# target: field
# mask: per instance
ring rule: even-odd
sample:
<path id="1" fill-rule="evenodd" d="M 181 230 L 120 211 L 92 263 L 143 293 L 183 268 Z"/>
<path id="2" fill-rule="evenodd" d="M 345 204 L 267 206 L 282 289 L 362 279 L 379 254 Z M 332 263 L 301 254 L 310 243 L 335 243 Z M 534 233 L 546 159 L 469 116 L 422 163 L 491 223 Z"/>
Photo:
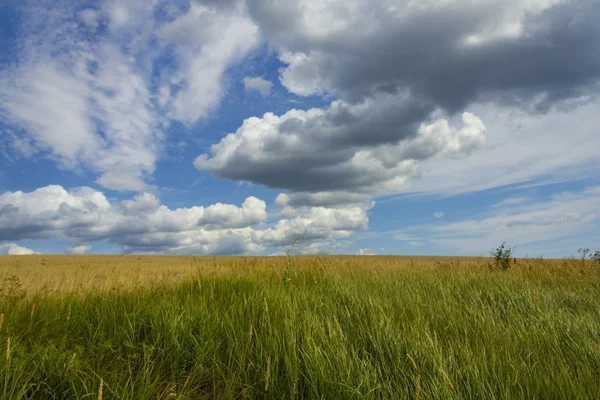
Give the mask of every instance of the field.
<path id="1" fill-rule="evenodd" d="M 176 257 L 126 256 L 0 256 L 0 399 L 425 399 L 599 399 L 600 391 L 600 266 L 576 260 L 519 259 L 508 271 L 492 270 L 488 258 L 398 257 Z"/>

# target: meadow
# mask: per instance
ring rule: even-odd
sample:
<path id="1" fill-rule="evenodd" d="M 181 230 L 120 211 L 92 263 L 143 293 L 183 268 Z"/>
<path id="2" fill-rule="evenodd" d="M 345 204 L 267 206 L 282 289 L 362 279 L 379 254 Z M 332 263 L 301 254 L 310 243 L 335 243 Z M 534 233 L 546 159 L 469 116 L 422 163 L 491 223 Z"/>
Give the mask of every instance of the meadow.
<path id="1" fill-rule="evenodd" d="M 488 258 L 351 256 L 276 257 L 60 256 L 0 256 L 0 399 L 472 399 L 600 399 L 600 266 L 592 261 L 520 259 L 506 271 L 493 269 Z"/>

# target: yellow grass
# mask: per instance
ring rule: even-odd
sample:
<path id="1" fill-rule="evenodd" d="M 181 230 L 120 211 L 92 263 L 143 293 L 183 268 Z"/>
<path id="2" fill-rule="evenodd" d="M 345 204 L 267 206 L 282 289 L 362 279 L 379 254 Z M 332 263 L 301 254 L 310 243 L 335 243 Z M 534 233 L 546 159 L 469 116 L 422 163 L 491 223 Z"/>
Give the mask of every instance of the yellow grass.
<path id="1" fill-rule="evenodd" d="M 37 294 L 86 293 L 92 290 L 110 290 L 117 291 L 171 284 L 202 275 L 256 272 L 276 272 L 285 270 L 286 257 L 224 257 L 105 255 L 30 255 L 26 256 L 0 256 L 0 290 L 7 290 L 8 280 L 17 276 L 26 296 Z M 441 271 L 488 269 L 490 259 L 483 257 L 430 257 L 408 256 L 293 256 L 292 261 L 293 269 L 316 268 L 341 271 L 352 269 L 433 269 Z M 568 274 L 578 270 L 581 262 L 574 260 L 555 260 L 519 259 L 516 265 L 511 265 L 513 272 L 559 273 Z"/>

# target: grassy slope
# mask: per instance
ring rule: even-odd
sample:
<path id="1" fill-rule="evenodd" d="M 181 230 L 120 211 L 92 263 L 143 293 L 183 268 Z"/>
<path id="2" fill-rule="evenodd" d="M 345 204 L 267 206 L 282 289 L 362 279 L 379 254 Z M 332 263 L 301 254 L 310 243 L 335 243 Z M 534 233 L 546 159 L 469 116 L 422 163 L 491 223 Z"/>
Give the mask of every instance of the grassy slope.
<path id="1" fill-rule="evenodd" d="M 554 265 L 531 262 L 508 272 L 492 272 L 480 265 L 462 266 L 446 262 L 421 268 L 404 260 L 395 267 L 393 259 L 361 258 L 343 260 L 334 258 L 298 259 L 289 283 L 283 284 L 281 266 L 269 267 L 274 262 L 267 258 L 240 273 L 203 273 L 180 282 L 150 287 L 57 296 L 40 294 L 24 298 L 6 293 L 0 305 L 4 318 L 0 333 L 0 343 L 10 344 L 10 354 L 0 357 L 0 399 L 38 398 L 75 399 L 97 399 L 101 380 L 104 399 L 322 398 L 327 399 L 463 398 L 598 399 L 600 390 L 600 269 L 572 261 Z"/>

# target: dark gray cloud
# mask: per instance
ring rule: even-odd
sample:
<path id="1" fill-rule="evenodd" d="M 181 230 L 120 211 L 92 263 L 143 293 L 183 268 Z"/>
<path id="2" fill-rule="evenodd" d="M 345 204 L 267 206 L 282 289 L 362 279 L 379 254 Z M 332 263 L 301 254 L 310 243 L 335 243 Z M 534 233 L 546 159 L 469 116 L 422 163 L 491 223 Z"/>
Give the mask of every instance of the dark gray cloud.
<path id="1" fill-rule="evenodd" d="M 333 92 L 350 102 L 359 101 L 378 92 L 394 92 L 408 89 L 416 100 L 432 103 L 452 113 L 461 111 L 472 101 L 493 100 L 505 103 L 533 105 L 532 110 L 542 111 L 559 101 L 596 92 L 600 74 L 600 3 L 592 0 L 552 1 L 500 1 L 423 3 L 422 9 L 415 9 L 408 2 L 378 1 L 332 2 L 319 7 L 317 2 L 303 2 L 303 6 L 289 6 L 266 0 L 249 0 L 249 9 L 265 36 L 277 46 L 284 61 L 290 63 L 282 75 L 284 85 L 300 94 L 323 91 Z M 331 18 L 327 28 L 316 26 L 320 18 Z"/>
<path id="2" fill-rule="evenodd" d="M 248 10 L 263 35 L 286 65 L 281 72 L 281 83 L 297 95 L 332 94 L 338 98 L 330 106 L 305 112 L 292 110 L 280 116 L 269 115 L 246 120 L 241 127 L 195 161 L 197 169 L 211 171 L 216 177 L 239 181 L 247 181 L 299 193 L 346 193 L 374 195 L 397 192 L 412 178 L 419 177 L 419 164 L 442 155 L 464 155 L 482 147 L 487 129 L 481 120 L 469 113 L 462 128 L 455 128 L 446 122 L 470 107 L 492 102 L 495 107 L 516 107 L 530 114 L 547 113 L 553 108 L 565 110 L 593 100 L 600 87 L 600 2 L 584 0 L 485 0 L 480 2 L 452 1 L 418 2 L 390 0 L 321 1 L 315 0 L 287 3 L 270 0 L 247 0 Z M 296 196 L 295 204 L 313 205 L 316 198 Z"/>

